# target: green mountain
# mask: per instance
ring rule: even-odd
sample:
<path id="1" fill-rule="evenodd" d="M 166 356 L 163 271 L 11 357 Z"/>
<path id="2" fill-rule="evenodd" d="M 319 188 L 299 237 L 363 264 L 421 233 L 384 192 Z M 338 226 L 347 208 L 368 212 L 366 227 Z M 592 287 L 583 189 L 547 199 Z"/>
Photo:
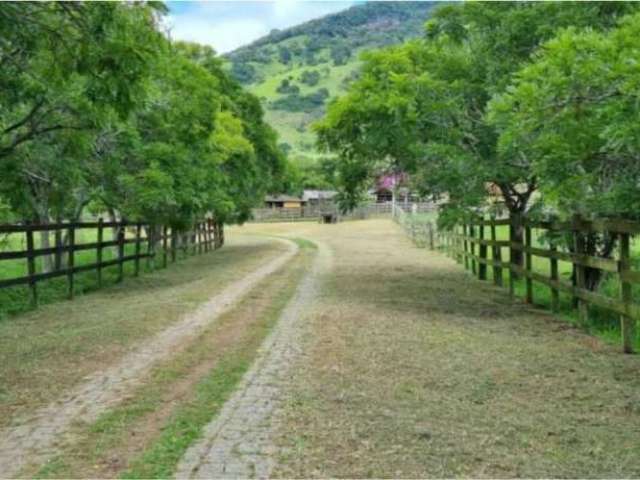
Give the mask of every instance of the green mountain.
<path id="1" fill-rule="evenodd" d="M 354 6 L 344 11 L 313 20 L 285 30 L 276 30 L 252 43 L 227 54 L 231 74 L 260 98 L 266 111 L 266 118 L 279 132 L 283 146 L 293 160 L 303 164 L 310 162 L 317 156 L 314 145 L 315 139 L 309 127 L 311 123 L 323 115 L 326 105 L 331 98 L 340 95 L 357 75 L 360 53 L 365 50 L 398 43 L 423 34 L 424 24 L 436 2 L 371 2 Z"/>

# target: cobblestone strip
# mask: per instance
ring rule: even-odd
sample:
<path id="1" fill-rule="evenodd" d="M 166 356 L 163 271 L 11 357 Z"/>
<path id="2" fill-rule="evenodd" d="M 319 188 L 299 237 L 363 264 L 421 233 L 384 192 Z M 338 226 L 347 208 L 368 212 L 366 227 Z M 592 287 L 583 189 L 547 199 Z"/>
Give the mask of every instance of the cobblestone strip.
<path id="1" fill-rule="evenodd" d="M 287 263 L 297 253 L 298 247 L 287 241 L 289 248 L 285 253 L 265 264 L 227 287 L 220 293 L 178 322 L 142 344 L 139 348 L 128 354 L 114 366 L 90 376 L 63 398 L 35 412 L 28 419 L 0 431 L 0 478 L 9 478 L 17 475 L 28 462 L 43 462 L 49 457 L 56 453 L 56 441 L 64 436 L 73 422 L 91 422 L 96 420 L 101 413 L 120 402 L 156 362 L 169 357 L 183 344 L 194 338 L 208 325 L 251 290 L 255 285 Z"/>
<path id="2" fill-rule="evenodd" d="M 267 478 L 272 470 L 275 450 L 272 440 L 278 406 L 290 376 L 292 365 L 301 352 L 300 336 L 304 333 L 304 316 L 318 296 L 320 273 L 330 265 L 330 253 L 325 247 L 321 246 L 311 269 L 300 284 L 295 295 L 286 307 L 274 329 L 261 347 L 256 361 L 244 378 L 235 393 L 225 404 L 220 413 L 205 429 L 202 439 L 188 450 L 178 466 L 176 478 Z"/>

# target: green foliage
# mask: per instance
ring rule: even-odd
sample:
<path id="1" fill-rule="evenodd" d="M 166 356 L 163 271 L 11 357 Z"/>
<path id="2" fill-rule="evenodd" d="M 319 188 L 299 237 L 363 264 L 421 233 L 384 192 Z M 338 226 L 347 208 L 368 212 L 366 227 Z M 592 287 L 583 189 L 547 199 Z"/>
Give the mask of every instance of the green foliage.
<path id="1" fill-rule="evenodd" d="M 231 73 L 236 80 L 243 84 L 249 84 L 255 82 L 259 79 L 256 69 L 254 66 L 248 63 L 233 62 L 232 64 Z"/>
<path id="2" fill-rule="evenodd" d="M 311 95 L 320 88 L 327 88 L 330 97 L 340 94 L 359 66 L 359 54 L 363 50 L 396 43 L 405 39 L 422 35 L 424 31 L 423 24 L 435 3 L 425 2 L 363 2 L 347 10 L 323 17 L 290 29 L 274 31 L 262 39 L 228 54 L 230 72 L 238 81 L 245 82 L 249 89 L 261 99 L 267 112 L 267 117 L 284 141 L 291 145 L 293 154 L 317 154 L 309 125 L 324 114 L 326 102 L 314 102 L 296 97 L 280 99 L 281 94 L 287 95 L 296 92 L 285 92 L 278 89 L 284 80 L 296 79 L 300 97 Z M 286 64 L 281 62 L 280 54 L 285 48 L 291 57 Z M 239 65 L 250 66 L 248 75 Z"/>
<path id="3" fill-rule="evenodd" d="M 292 82 L 288 79 L 283 79 L 280 84 L 276 90 L 278 93 L 285 94 L 297 94 L 300 92 L 300 88 L 297 86 L 291 83 Z"/>
<path id="4" fill-rule="evenodd" d="M 498 187 L 510 212 L 518 215 L 530 208 L 533 192 L 539 188 L 543 172 L 533 165 L 532 151 L 525 152 L 503 138 L 499 149 L 496 121 L 487 121 L 487 107 L 491 99 L 504 93 L 518 69 L 525 65 L 540 46 L 568 26 L 607 30 L 626 12 L 637 9 L 634 4 L 601 2 L 561 4 L 556 2 L 522 3 L 491 3 L 471 2 L 440 7 L 428 24 L 426 38 L 366 55 L 359 79 L 351 84 L 347 95 L 330 105 L 325 119 L 316 126 L 320 147 L 340 156 L 338 176 L 346 205 L 351 207 L 368 181 L 382 171 L 405 171 L 411 173 L 417 188 L 436 197 L 447 194 L 449 200 L 444 218 L 452 221 L 485 206 L 486 188 L 491 183 Z M 526 138 L 525 127 L 531 133 L 538 127 L 549 126 L 548 133 L 561 124 L 546 121 L 548 110 L 540 114 L 536 126 L 526 123 L 526 113 L 516 118 L 508 119 L 510 108 L 518 109 L 519 98 L 501 108 L 504 116 L 501 126 L 505 131 L 523 129 L 518 145 L 522 145 Z M 565 87 L 558 90 L 568 95 L 584 94 L 589 74 L 597 75 L 597 70 L 585 68 L 582 84 L 572 85 L 575 74 L 565 73 Z M 557 147 L 561 149 L 576 141 L 575 132 L 568 132 L 561 140 L 555 135 Z M 610 81 L 621 82 L 629 72 L 603 76 L 602 85 Z M 637 54 L 631 46 L 616 61 L 621 63 Z M 541 102 L 548 102 L 545 92 L 539 91 L 529 96 Z M 581 124 L 585 131 L 599 136 L 591 127 Z M 568 58 L 563 68 L 568 72 L 572 59 Z M 550 90 L 558 87 L 548 78 Z M 555 192 L 572 187 L 567 183 Z M 559 165 L 551 160 L 549 169 Z M 609 91 L 601 88 L 601 95 Z"/>
<path id="5" fill-rule="evenodd" d="M 330 55 L 335 66 L 342 65 L 346 64 L 351 54 L 350 47 L 342 43 L 338 42 L 332 45 L 330 51 Z"/>
<path id="6" fill-rule="evenodd" d="M 311 94 L 307 95 L 300 95 L 296 93 L 290 94 L 271 103 L 271 108 L 278 110 L 283 110 L 291 112 L 310 112 L 320 106 L 324 105 L 325 101 L 329 95 L 327 88 L 322 88 Z"/>
<path id="7" fill-rule="evenodd" d="M 40 222 L 78 218 L 89 204 L 94 212 L 188 228 L 193 222 L 209 213 L 226 222 L 241 222 L 248 218 L 252 206 L 260 202 L 265 192 L 279 187 L 286 169 L 286 159 L 277 145 L 277 135 L 263 120 L 264 113 L 257 98 L 246 92 L 223 70 L 221 61 L 209 47 L 182 43 L 171 44 L 158 30 L 160 11 L 152 4 L 97 3 L 65 4 L 12 3 L 0 12 L 0 60 L 9 67 L 0 71 L 0 96 L 4 106 L 0 114 L 0 163 L 4 172 L 0 180 L 0 194 L 16 216 Z"/>
<path id="8" fill-rule="evenodd" d="M 565 215 L 579 214 L 584 217 L 608 216 L 638 218 L 640 210 L 640 126 L 637 120 L 637 100 L 640 93 L 640 71 L 631 59 L 640 58 L 640 13 L 624 20 L 619 28 L 607 33 L 569 29 L 545 44 L 532 61 L 517 74 L 513 86 L 491 102 L 488 119 L 498 127 L 500 156 L 507 158 L 529 158 L 533 172 L 538 178 L 547 204 Z"/>
<path id="9" fill-rule="evenodd" d="M 299 79 L 301 82 L 309 86 L 313 86 L 317 85 L 320 80 L 320 73 L 316 70 L 306 70 L 302 72 L 302 73 Z"/>
<path id="10" fill-rule="evenodd" d="M 291 62 L 292 56 L 291 52 L 287 47 L 283 46 L 279 46 L 278 49 L 279 61 L 285 65 Z"/>

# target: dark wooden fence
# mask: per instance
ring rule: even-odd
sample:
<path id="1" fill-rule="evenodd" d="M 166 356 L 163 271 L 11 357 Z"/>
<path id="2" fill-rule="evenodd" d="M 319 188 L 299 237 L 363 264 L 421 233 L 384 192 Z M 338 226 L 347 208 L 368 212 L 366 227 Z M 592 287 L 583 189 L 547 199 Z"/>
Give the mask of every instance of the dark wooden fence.
<path id="1" fill-rule="evenodd" d="M 30 288 L 32 305 L 38 306 L 38 283 L 52 278 L 67 277 L 69 299 L 74 297 L 74 276 L 80 272 L 95 271 L 98 286 L 102 286 L 102 272 L 105 267 L 117 266 L 117 281 L 121 281 L 124 274 L 124 263 L 134 262 L 134 275 L 139 276 L 141 259 L 156 263 L 160 255 L 162 267 L 167 267 L 168 261 L 175 262 L 178 250 L 187 253 L 204 253 L 221 247 L 224 243 L 224 226 L 210 218 L 197 224 L 192 230 L 186 232 L 142 223 L 122 222 L 105 222 L 100 219 L 95 222 L 62 223 L 41 225 L 25 224 L 0 225 L 0 235 L 6 235 L 15 238 L 16 234 L 24 236 L 26 248 L 18 250 L 0 251 L 0 271 L 3 261 L 26 261 L 27 275 L 11 278 L 0 279 L 0 289 L 24 285 Z M 54 235 L 54 247 L 36 248 L 35 234 L 43 232 Z M 87 264 L 76 265 L 76 252 L 95 251 L 95 261 Z M 78 232 L 95 230 L 95 241 L 85 242 L 78 241 Z M 48 256 L 50 269 L 37 269 L 37 259 Z M 116 249 L 115 258 L 104 259 L 104 251 L 109 248 Z"/>
<path id="2" fill-rule="evenodd" d="M 559 307 L 559 293 L 564 292 L 570 295 L 577 306 L 580 321 L 586 324 L 589 314 L 589 305 L 594 305 L 620 315 L 623 350 L 629 353 L 633 351 L 636 323 L 640 315 L 640 307 L 633 299 L 632 284 L 640 284 L 640 272 L 632 270 L 630 240 L 632 235 L 640 233 L 640 222 L 604 220 L 598 221 L 544 222 L 524 221 L 517 225 L 509 219 L 480 220 L 462 225 L 449 232 L 438 232 L 439 244 L 449 255 L 475 274 L 480 280 L 487 280 L 487 270 L 491 268 L 493 281 L 497 285 L 503 285 L 506 271 L 510 293 L 514 293 L 514 282 L 517 277 L 525 278 L 525 299 L 529 304 L 534 301 L 533 282 L 538 282 L 550 288 L 551 306 L 555 312 Z M 584 254 L 584 233 L 604 233 L 617 237 L 617 247 L 613 252 L 616 258 L 605 258 Z M 619 298 L 613 298 L 586 288 L 586 268 L 599 270 L 615 276 L 619 289 Z M 546 246 L 533 244 L 532 230 L 541 230 L 548 233 L 573 237 L 572 248 L 559 248 L 551 242 Z M 574 282 L 560 279 L 558 261 L 572 264 Z M 533 268 L 533 257 L 548 259 L 548 274 L 541 273 Z M 507 238 L 499 239 L 499 227 L 508 230 Z M 516 260 L 518 251 L 525 258 L 522 266 Z M 522 241 L 516 233 L 516 229 L 520 229 Z"/>

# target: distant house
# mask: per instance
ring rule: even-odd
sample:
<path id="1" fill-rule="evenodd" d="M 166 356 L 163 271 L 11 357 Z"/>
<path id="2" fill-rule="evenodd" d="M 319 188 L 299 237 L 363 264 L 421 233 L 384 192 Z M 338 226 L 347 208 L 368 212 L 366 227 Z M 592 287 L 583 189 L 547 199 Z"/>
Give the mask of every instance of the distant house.
<path id="1" fill-rule="evenodd" d="M 300 208 L 305 206 L 307 202 L 301 197 L 286 195 L 269 195 L 265 197 L 265 208 Z"/>
<path id="2" fill-rule="evenodd" d="M 402 202 L 419 201 L 419 197 L 410 192 L 408 186 L 408 174 L 401 172 L 397 173 L 390 173 L 382 175 L 377 178 L 375 187 L 368 192 L 371 199 L 378 203 L 388 203 L 393 201 L 394 193 L 394 188 L 396 192 L 396 202 Z"/>
<path id="3" fill-rule="evenodd" d="M 333 202 L 334 198 L 337 194 L 337 192 L 332 190 L 312 190 L 308 189 L 303 191 L 302 199 L 309 205 L 317 205 L 331 203 Z"/>

